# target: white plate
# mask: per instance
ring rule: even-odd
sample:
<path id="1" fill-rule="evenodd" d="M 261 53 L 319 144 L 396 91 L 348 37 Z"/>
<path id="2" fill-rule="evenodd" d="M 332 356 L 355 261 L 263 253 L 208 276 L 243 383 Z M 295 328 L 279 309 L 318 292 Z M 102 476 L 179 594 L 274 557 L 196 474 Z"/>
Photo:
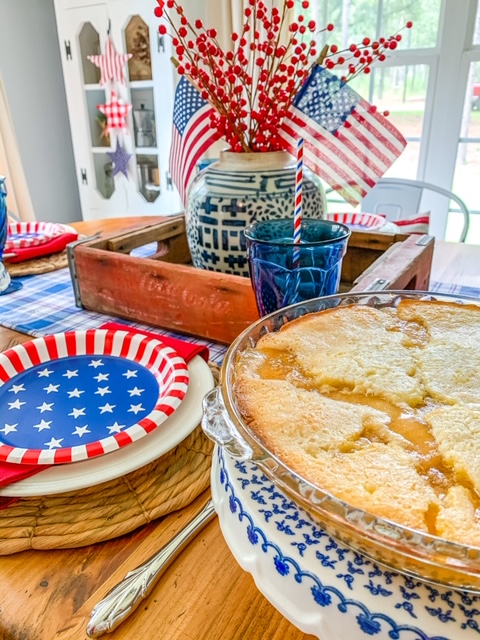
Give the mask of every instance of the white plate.
<path id="1" fill-rule="evenodd" d="M 138 469 L 166 453 L 189 435 L 200 422 L 202 415 L 201 403 L 204 396 L 214 385 L 213 376 L 207 363 L 199 356 L 195 356 L 188 365 L 190 380 L 185 398 L 173 414 L 163 423 L 162 427 L 124 448 L 100 457 L 73 463 L 52 466 L 30 477 L 7 486 L 0 489 L 0 496 L 21 497 L 49 495 L 87 488 L 114 479 Z"/>

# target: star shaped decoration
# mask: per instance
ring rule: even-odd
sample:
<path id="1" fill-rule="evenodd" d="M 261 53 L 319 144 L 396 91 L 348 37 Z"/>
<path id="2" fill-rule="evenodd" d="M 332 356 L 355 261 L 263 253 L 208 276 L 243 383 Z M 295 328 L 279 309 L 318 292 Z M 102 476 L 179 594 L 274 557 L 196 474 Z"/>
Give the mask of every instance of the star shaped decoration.
<path id="1" fill-rule="evenodd" d="M 45 443 L 44 443 L 50 450 L 54 448 L 61 448 L 62 446 L 61 444 L 64 438 L 56 439 L 52 437 L 50 441 Z"/>
<path id="2" fill-rule="evenodd" d="M 52 392 L 58 392 L 59 384 L 53 385 L 55 384 L 49 384 L 48 386 L 43 388 L 44 392 L 45 390 L 47 394 L 50 394 Z"/>
<path id="3" fill-rule="evenodd" d="M 104 54 L 86 56 L 93 64 L 99 68 L 101 72 L 100 85 L 104 85 L 110 80 L 125 84 L 125 78 L 123 68 L 125 64 L 134 54 L 118 54 L 114 46 L 112 39 L 109 36 L 106 41 Z"/>
<path id="4" fill-rule="evenodd" d="M 73 377 L 78 377 L 78 370 L 67 370 L 67 371 L 64 375 L 63 373 L 63 377 L 67 377 L 69 379 Z"/>
<path id="5" fill-rule="evenodd" d="M 100 366 L 104 366 L 104 364 L 102 360 L 92 360 L 89 364 L 88 366 L 94 367 L 95 369 Z"/>
<path id="6" fill-rule="evenodd" d="M 75 419 L 79 417 L 80 416 L 85 416 L 85 412 L 86 408 L 82 408 L 78 409 L 74 408 L 71 413 L 67 414 L 70 416 L 73 416 Z"/>
<path id="7" fill-rule="evenodd" d="M 134 412 L 136 416 L 136 414 L 142 411 L 145 411 L 141 403 L 140 404 L 134 405 L 130 405 L 130 409 L 128 409 L 128 412 Z"/>
<path id="8" fill-rule="evenodd" d="M 140 389 L 137 387 L 132 388 L 134 389 L 128 390 L 130 397 L 135 396 L 141 396 L 141 395 L 144 390 L 145 389 Z"/>
<path id="9" fill-rule="evenodd" d="M 49 403 L 43 402 L 42 405 L 36 407 L 39 411 L 40 409 L 40 413 L 42 413 L 45 411 L 52 411 L 52 407 L 54 403 Z"/>
<path id="10" fill-rule="evenodd" d="M 104 381 L 108 381 L 109 377 L 109 373 L 105 374 L 100 373 L 92 378 L 98 382 Z"/>
<path id="11" fill-rule="evenodd" d="M 81 437 L 86 433 L 90 433 L 92 432 L 88 429 L 88 425 L 84 425 L 86 426 L 76 426 L 75 430 L 72 433 L 72 435 L 77 435 L 80 437 Z"/>
<path id="12" fill-rule="evenodd" d="M 106 405 L 100 406 L 99 405 L 100 413 L 102 414 L 106 412 L 113 413 L 113 409 L 117 406 L 115 405 L 111 405 L 108 403 L 104 404 Z"/>
<path id="13" fill-rule="evenodd" d="M 107 426 L 107 430 L 108 429 L 110 434 L 114 433 L 118 433 L 127 425 L 120 425 L 116 420 L 115 423 L 113 425 L 109 426 Z"/>
<path id="14" fill-rule="evenodd" d="M 106 394 L 108 394 L 112 393 L 109 389 L 108 385 L 107 387 L 100 387 L 93 393 L 101 395 L 102 397 Z"/>
<path id="15" fill-rule="evenodd" d="M 4 426 L 0 431 L 6 435 L 11 432 L 15 432 L 17 431 L 16 427 L 18 426 L 18 423 L 10 425 L 11 424 L 5 423 Z"/>
<path id="16" fill-rule="evenodd" d="M 50 369 L 46 368 L 38 372 L 38 376 L 41 377 L 49 377 L 53 372 L 53 370 L 48 370 Z"/>
<path id="17" fill-rule="evenodd" d="M 49 429 L 51 428 L 50 425 L 52 421 L 46 421 L 42 419 L 39 424 L 33 425 L 33 428 L 37 428 L 39 432 L 40 432 L 45 429 Z"/>
<path id="18" fill-rule="evenodd" d="M 113 163 L 113 170 L 112 175 L 114 176 L 121 172 L 128 178 L 128 164 L 132 154 L 127 153 L 119 143 L 117 140 L 117 144 L 115 152 L 107 152 L 107 154 Z"/>
<path id="19" fill-rule="evenodd" d="M 128 371 L 122 374 L 122 375 L 126 377 L 128 379 L 132 377 L 137 377 L 137 371 L 135 370 L 126 370 Z"/>
<path id="20" fill-rule="evenodd" d="M 21 391 L 25 391 L 25 388 L 23 383 L 18 385 L 12 384 L 12 388 L 9 389 L 9 392 L 12 392 L 16 394 Z"/>
<path id="21" fill-rule="evenodd" d="M 117 99 L 117 94 L 112 90 L 110 101 L 109 103 L 97 105 L 97 109 L 105 115 L 107 120 L 105 131 L 107 134 L 116 129 L 127 130 L 126 118 L 132 106 L 131 104 L 125 104 L 122 99 Z"/>
<path id="22" fill-rule="evenodd" d="M 79 398 L 81 394 L 85 393 L 85 391 L 84 390 L 80 390 L 77 388 L 73 389 L 75 390 L 69 391 L 67 393 L 69 398 Z"/>
<path id="23" fill-rule="evenodd" d="M 24 402 L 22 402 L 18 399 L 13 402 L 8 402 L 9 407 L 9 411 L 11 409 L 20 409 L 22 405 L 27 404 Z"/>

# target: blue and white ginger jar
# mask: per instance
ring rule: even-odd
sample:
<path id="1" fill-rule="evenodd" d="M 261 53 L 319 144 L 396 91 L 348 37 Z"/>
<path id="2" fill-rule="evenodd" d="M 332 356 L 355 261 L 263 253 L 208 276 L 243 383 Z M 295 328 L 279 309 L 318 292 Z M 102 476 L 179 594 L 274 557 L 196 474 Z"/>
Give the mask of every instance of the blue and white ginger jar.
<path id="1" fill-rule="evenodd" d="M 186 225 L 188 242 L 194 267 L 249 277 L 246 254 L 246 245 L 243 231 L 252 221 L 276 218 L 293 217 L 296 173 L 296 160 L 289 153 L 282 151 L 250 153 L 239 153 L 222 151 L 219 160 L 208 166 L 196 176 L 188 191 L 186 207 Z M 303 172 L 303 216 L 311 218 L 324 218 L 326 214 L 325 193 L 321 180 L 305 166 Z"/>

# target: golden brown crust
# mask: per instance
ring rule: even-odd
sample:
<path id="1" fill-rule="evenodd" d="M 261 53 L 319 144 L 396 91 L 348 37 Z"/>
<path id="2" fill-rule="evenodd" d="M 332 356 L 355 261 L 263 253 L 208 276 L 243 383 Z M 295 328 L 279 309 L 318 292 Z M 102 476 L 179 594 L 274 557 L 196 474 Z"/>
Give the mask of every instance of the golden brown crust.
<path id="1" fill-rule="evenodd" d="M 287 324 L 280 331 L 263 336 L 254 348 L 241 354 L 236 365 L 235 391 L 240 411 L 250 428 L 269 450 L 300 476 L 351 505 L 396 522 L 458 542 L 480 546 L 480 437 L 480 307 L 446 302 L 403 300 L 396 309 L 379 309 L 358 305 L 348 305 L 305 316 Z"/>

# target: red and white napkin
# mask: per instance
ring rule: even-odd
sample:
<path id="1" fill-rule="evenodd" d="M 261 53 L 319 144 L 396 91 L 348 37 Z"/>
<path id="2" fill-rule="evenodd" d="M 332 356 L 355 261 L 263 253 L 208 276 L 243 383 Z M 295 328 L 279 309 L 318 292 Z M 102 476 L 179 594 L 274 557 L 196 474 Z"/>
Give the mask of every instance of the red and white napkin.
<path id="1" fill-rule="evenodd" d="M 179 356 L 188 362 L 198 355 L 202 357 L 207 363 L 209 358 L 209 350 L 207 346 L 188 342 L 167 336 L 161 335 L 153 331 L 147 331 L 133 328 L 122 323 L 108 322 L 100 326 L 99 329 L 120 330 L 125 330 L 145 335 L 151 338 L 159 340 L 165 345 L 175 350 Z M 0 487 L 5 486 L 31 476 L 47 467 L 44 465 L 27 465 L 4 462 L 0 462 Z M 4 498 L 0 497 L 0 509 L 5 508 L 17 500 L 17 498 Z"/>

